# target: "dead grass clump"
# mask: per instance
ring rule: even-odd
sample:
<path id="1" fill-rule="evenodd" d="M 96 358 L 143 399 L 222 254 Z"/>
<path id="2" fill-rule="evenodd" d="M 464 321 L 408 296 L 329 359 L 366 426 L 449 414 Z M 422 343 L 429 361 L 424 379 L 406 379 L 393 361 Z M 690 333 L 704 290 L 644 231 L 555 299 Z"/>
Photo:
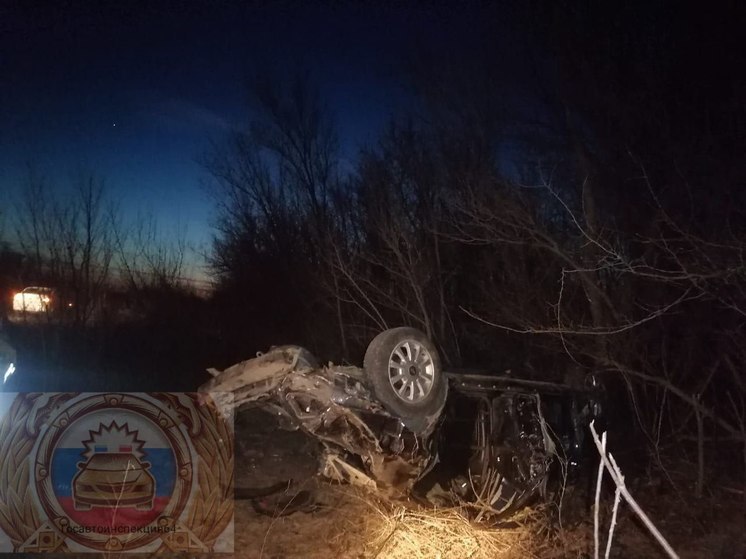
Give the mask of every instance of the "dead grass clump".
<path id="1" fill-rule="evenodd" d="M 349 530 L 344 531 L 345 535 L 359 534 L 363 550 L 361 556 L 379 559 L 509 559 L 515 557 L 531 557 L 536 555 L 532 552 L 534 534 L 530 511 L 511 521 L 511 528 L 498 528 L 473 524 L 465 516 L 463 511 L 457 508 L 436 510 L 403 506 L 382 501 L 372 495 L 345 488 L 347 506 L 336 509 L 344 513 Z"/>
<path id="2" fill-rule="evenodd" d="M 322 484 L 316 493 L 318 507 L 311 512 L 300 512 L 285 516 L 272 517 L 256 514 L 242 501 L 236 509 L 236 559 L 326 559 L 333 557 L 344 559 L 502 559 L 535 558 L 562 559 L 584 556 L 592 542 L 592 530 L 557 531 L 544 508 L 526 509 L 511 517 L 508 525 L 494 526 L 469 522 L 467 509 L 455 508 L 430 509 L 407 503 L 390 502 L 377 495 L 348 486 Z"/>

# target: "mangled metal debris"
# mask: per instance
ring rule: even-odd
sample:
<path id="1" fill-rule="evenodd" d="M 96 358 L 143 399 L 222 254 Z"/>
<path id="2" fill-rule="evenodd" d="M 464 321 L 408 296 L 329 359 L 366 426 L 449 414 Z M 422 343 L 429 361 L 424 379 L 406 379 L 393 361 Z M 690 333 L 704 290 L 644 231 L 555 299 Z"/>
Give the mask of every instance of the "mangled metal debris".
<path id="1" fill-rule="evenodd" d="M 555 439 L 545 417 L 545 410 L 560 418 L 564 409 L 591 409 L 576 405 L 577 396 L 588 398 L 590 394 L 571 391 L 561 385 L 488 376 L 446 374 L 441 368 L 436 348 L 421 332 L 410 328 L 397 328 L 380 333 L 370 344 L 362 368 L 319 364 L 307 350 L 297 346 L 280 346 L 222 371 L 211 370 L 212 378 L 198 390 L 212 395 L 227 411 L 257 405 L 276 416 L 281 427 L 291 430 L 301 429 L 322 444 L 318 473 L 331 480 L 365 486 L 392 498 L 426 497 L 436 482 L 446 486 L 454 500 L 470 503 L 494 517 L 507 515 L 535 495 L 544 491 L 552 462 L 580 444 L 573 430 Z M 230 401 L 220 401 L 220 393 L 232 393 Z M 576 413 L 569 421 L 576 426 L 580 420 Z"/>

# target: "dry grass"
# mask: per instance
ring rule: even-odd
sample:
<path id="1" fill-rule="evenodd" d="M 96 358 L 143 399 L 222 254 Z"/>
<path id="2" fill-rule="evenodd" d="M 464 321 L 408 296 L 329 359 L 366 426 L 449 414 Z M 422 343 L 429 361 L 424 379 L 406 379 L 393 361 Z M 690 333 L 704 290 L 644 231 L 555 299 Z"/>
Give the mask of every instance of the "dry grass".
<path id="1" fill-rule="evenodd" d="M 509 527 L 492 527 L 472 524 L 462 516 L 459 509 L 434 510 L 389 503 L 346 486 L 323 486 L 318 495 L 324 506 L 312 513 L 301 512 L 275 518 L 256 514 L 246 501 L 236 502 L 235 554 L 193 556 L 202 559 L 221 557 L 228 559 L 464 559 L 502 559 L 525 558 L 559 559 L 592 557 L 593 537 L 592 521 L 582 521 L 560 530 L 548 520 L 547 509 L 527 509 L 512 519 Z M 732 559 L 746 557 L 742 524 L 735 510 L 730 513 L 732 533 L 714 533 L 704 540 L 696 535 L 688 540 L 661 516 L 661 527 L 676 537 L 682 559 Z M 657 545 L 628 510 L 620 513 L 619 531 L 611 554 L 613 558 L 638 559 L 663 558 Z M 153 556 L 179 558 L 173 553 Z"/>
<path id="2" fill-rule="evenodd" d="M 322 485 L 317 494 L 322 507 L 312 513 L 297 513 L 284 517 L 272 518 L 255 514 L 245 502 L 237 502 L 235 559 L 327 559 L 331 557 L 347 559 L 500 559 L 526 558 L 557 559 L 588 557 L 593 553 L 593 519 L 587 514 L 566 523 L 561 530 L 547 506 L 525 509 L 512 518 L 507 526 L 491 526 L 469 522 L 464 510 L 457 508 L 428 509 L 411 504 L 392 503 L 371 494 L 346 486 Z M 650 512 L 666 535 L 670 536 L 682 558 L 693 559 L 746 557 L 742 524 L 743 513 L 737 507 L 740 501 L 712 520 L 712 534 L 704 538 L 691 524 L 679 525 L 680 512 L 670 498 L 648 505 Z M 628 558 L 663 558 L 660 549 L 627 508 L 620 511 L 618 533 L 615 537 L 611 557 Z M 603 503 L 603 526 L 607 526 L 610 504 Z M 726 520 L 734 526 L 725 531 Z M 607 535 L 604 528 L 602 543 Z"/>
<path id="3" fill-rule="evenodd" d="M 369 514 L 366 532 L 369 548 L 376 550 L 374 557 L 383 559 L 468 558 L 477 559 L 523 557 L 531 556 L 532 537 L 531 528 L 524 524 L 508 529 L 489 528 L 472 524 L 456 509 L 431 511 L 409 510 L 399 506 L 390 510 L 369 502 Z"/>
<path id="4" fill-rule="evenodd" d="M 522 557 L 571 556 L 576 555 L 546 553 L 558 544 L 548 530 L 541 514 L 528 510 L 511 519 L 510 527 L 492 527 L 470 523 L 460 509 L 430 509 L 387 502 L 367 493 L 344 486 L 326 486 L 320 493 L 324 505 L 312 514 L 297 513 L 286 517 L 271 518 L 253 516 L 249 522 L 238 521 L 245 527 L 251 526 L 251 530 L 237 531 L 236 557 L 271 559 L 301 557 L 309 559 L 335 557 L 356 559 L 509 559 Z"/>

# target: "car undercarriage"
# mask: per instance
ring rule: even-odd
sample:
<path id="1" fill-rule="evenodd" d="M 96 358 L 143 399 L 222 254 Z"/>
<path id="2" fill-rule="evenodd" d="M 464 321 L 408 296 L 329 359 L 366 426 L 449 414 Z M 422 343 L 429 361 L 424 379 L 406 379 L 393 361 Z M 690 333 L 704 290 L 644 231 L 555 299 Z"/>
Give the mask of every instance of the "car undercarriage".
<path id="1" fill-rule="evenodd" d="M 210 369 L 213 378 L 199 388 L 199 392 L 229 412 L 256 406 L 274 415 L 282 429 L 302 431 L 320 443 L 318 473 L 327 480 L 364 486 L 392 499 L 415 499 L 427 502 L 435 486 L 454 503 L 481 510 L 481 518 L 504 518 L 531 499 L 545 493 L 553 467 L 561 464 L 565 474 L 580 464 L 586 424 L 600 412 L 596 381 L 576 386 L 493 375 L 443 372 L 435 346 L 419 331 L 409 328 L 397 328 L 383 332 L 370 343 L 362 368 L 330 364 L 322 366 L 310 352 L 300 346 L 280 346 L 221 371 Z"/>

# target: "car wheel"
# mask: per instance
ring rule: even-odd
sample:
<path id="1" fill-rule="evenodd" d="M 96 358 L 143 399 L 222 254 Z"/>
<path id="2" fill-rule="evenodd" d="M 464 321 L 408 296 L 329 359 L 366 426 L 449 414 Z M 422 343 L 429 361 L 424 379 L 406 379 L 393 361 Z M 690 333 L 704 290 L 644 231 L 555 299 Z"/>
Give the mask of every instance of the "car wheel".
<path id="1" fill-rule="evenodd" d="M 425 431 L 433 425 L 433 416 L 438 417 L 445 403 L 447 392 L 447 382 L 441 368 L 440 360 L 435 345 L 421 332 L 407 326 L 384 331 L 374 338 L 367 349 L 364 360 L 364 368 L 374 393 L 382 405 L 390 412 L 399 417 L 408 428 L 415 432 Z"/>

